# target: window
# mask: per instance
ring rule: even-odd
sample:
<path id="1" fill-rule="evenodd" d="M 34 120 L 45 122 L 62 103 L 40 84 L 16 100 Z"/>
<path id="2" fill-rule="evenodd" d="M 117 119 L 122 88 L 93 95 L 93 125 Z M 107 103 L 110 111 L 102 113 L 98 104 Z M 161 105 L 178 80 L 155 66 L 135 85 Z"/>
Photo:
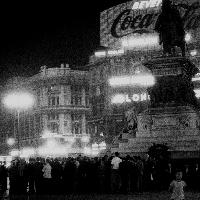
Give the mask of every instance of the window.
<path id="1" fill-rule="evenodd" d="M 75 87 L 72 87 L 71 93 L 72 97 L 71 98 L 71 104 L 74 105 L 82 105 L 82 88 L 77 86 L 73 86 Z"/>
<path id="2" fill-rule="evenodd" d="M 90 99 L 89 95 L 86 95 L 85 97 L 85 101 L 86 107 L 89 107 L 90 105 Z"/>
<path id="3" fill-rule="evenodd" d="M 64 87 L 64 94 L 68 94 L 69 89 L 70 91 L 70 87 L 71 86 L 67 85 L 62 86 Z"/>
<path id="4" fill-rule="evenodd" d="M 64 105 L 69 105 L 71 100 L 69 96 L 65 94 L 64 97 Z"/>
<path id="5" fill-rule="evenodd" d="M 56 113 L 51 113 L 49 114 L 48 115 L 48 120 L 58 120 L 59 119 L 59 115 Z"/>
<path id="6" fill-rule="evenodd" d="M 64 121 L 64 134 L 67 134 L 68 130 L 68 121 Z"/>
<path id="7" fill-rule="evenodd" d="M 74 105 L 82 105 L 82 96 L 78 95 L 73 95 L 71 99 L 71 104 Z"/>
<path id="8" fill-rule="evenodd" d="M 72 134 L 82 134 L 82 115 L 78 114 L 72 114 Z"/>
<path id="9" fill-rule="evenodd" d="M 48 87 L 48 92 L 60 92 L 60 85 L 50 85 L 52 86 Z"/>
<path id="10" fill-rule="evenodd" d="M 59 96 L 50 96 L 48 99 L 48 105 L 51 106 L 58 106 L 59 104 Z"/>
<path id="11" fill-rule="evenodd" d="M 96 94 L 98 97 L 101 93 L 100 88 L 98 85 L 96 88 Z"/>
<path id="12" fill-rule="evenodd" d="M 59 126 L 58 122 L 49 122 L 47 126 L 49 130 L 53 133 L 58 133 L 59 131 Z"/>

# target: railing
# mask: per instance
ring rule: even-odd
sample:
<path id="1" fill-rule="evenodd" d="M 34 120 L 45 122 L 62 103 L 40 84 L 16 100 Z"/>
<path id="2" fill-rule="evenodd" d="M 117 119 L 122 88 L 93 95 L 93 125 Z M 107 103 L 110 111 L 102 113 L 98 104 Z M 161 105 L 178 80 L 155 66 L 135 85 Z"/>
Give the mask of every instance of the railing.
<path id="1" fill-rule="evenodd" d="M 48 68 L 50 69 L 45 69 L 43 70 L 39 73 L 31 77 L 30 80 L 33 80 L 43 78 L 47 78 L 56 77 L 68 75 L 75 76 L 83 76 L 87 75 L 87 72 L 86 71 L 72 70 L 68 69 L 70 68 Z"/>

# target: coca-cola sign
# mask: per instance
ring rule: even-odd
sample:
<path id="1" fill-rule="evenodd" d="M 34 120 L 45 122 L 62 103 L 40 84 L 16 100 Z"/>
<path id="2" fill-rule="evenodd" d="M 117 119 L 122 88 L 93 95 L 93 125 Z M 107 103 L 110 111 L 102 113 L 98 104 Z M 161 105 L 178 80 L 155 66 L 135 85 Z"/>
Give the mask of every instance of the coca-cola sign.
<path id="1" fill-rule="evenodd" d="M 154 33 L 154 26 L 158 16 L 160 12 L 160 8 L 160 4 L 156 3 L 159 7 L 159 8 L 150 8 L 151 4 L 143 3 L 143 8 L 138 0 L 137 1 L 129 2 L 120 6 L 113 8 L 113 11 L 110 9 L 100 17 L 104 17 L 103 21 L 101 18 L 101 44 L 107 46 L 113 42 L 115 42 L 120 38 L 136 33 L 142 34 L 143 33 Z M 200 24 L 200 5 L 199 1 L 188 0 L 188 4 L 186 1 L 179 1 L 176 5 L 180 12 L 184 22 L 185 30 L 194 30 L 198 28 Z M 138 4 L 138 11 L 136 9 Z M 147 4 L 149 6 L 147 9 Z M 107 25 L 104 24 L 107 23 Z M 104 44 L 107 43 L 107 45 Z"/>

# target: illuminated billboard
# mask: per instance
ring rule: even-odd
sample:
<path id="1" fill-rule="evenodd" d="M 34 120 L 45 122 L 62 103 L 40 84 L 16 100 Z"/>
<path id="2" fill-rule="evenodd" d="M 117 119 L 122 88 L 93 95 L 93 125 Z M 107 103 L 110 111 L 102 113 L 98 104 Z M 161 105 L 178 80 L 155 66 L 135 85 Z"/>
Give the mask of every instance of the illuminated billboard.
<path id="1" fill-rule="evenodd" d="M 161 10 L 161 0 L 136 0 L 132 1 L 129 1 L 110 8 L 102 12 L 100 16 L 100 42 L 102 46 L 105 46 L 110 48 L 117 49 L 125 48 L 134 44 L 134 48 L 140 46 L 143 50 L 147 45 L 147 48 L 158 48 L 158 36 L 154 30 L 154 26 L 158 16 Z M 191 34 L 191 43 L 195 43 L 200 40 L 198 33 L 200 29 L 200 0 L 174 0 L 173 3 L 179 10 L 182 18 L 184 22 L 184 26 L 187 33 Z"/>

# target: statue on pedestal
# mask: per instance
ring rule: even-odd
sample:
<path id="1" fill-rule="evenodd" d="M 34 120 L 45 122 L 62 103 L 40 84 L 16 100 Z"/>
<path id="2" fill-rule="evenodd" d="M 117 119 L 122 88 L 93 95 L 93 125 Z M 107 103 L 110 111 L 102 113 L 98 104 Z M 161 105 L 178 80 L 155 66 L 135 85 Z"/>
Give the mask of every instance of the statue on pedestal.
<path id="1" fill-rule="evenodd" d="M 159 43 L 163 45 L 163 51 L 164 55 L 171 55 L 175 56 L 175 48 L 176 46 L 181 48 L 183 58 L 185 55 L 185 34 L 183 22 L 180 15 L 179 10 L 172 5 L 170 0 L 163 0 L 162 3 L 162 10 L 156 22 L 155 27 L 155 31 L 159 33 Z"/>

